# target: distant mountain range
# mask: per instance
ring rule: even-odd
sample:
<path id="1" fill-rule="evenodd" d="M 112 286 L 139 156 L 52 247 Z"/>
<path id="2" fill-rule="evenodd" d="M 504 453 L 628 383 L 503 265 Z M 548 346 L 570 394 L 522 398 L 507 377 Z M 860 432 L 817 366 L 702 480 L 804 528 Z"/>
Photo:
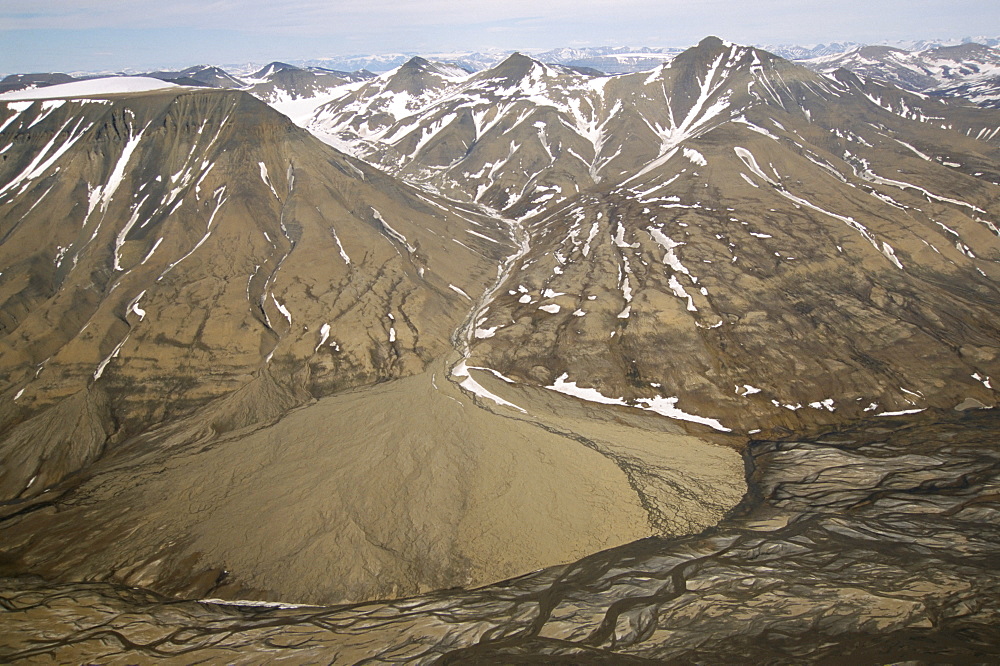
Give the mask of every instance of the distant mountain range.
<path id="1" fill-rule="evenodd" d="M 759 47 L 766 51 L 824 73 L 844 68 L 863 76 L 877 78 L 914 92 L 950 97 L 962 97 L 984 106 L 1000 105 L 1000 38 L 981 37 L 975 39 L 901 42 L 879 45 L 867 45 L 851 42 L 834 42 L 816 45 L 778 45 Z M 253 65 L 199 65 L 176 71 L 132 72 L 182 85 L 245 90 L 268 102 L 287 101 L 323 95 L 342 85 L 368 79 L 402 66 L 416 57 L 429 61 L 450 64 L 470 74 L 497 66 L 511 55 L 512 51 L 489 51 L 425 54 L 403 53 L 336 57 Z M 675 48 L 586 47 L 582 48 L 563 48 L 529 54 L 533 59 L 546 64 L 567 66 L 585 75 L 612 75 L 648 71 L 673 59 L 683 49 Z M 113 74 L 30 73 L 9 75 L 0 82 L 0 93 Z"/>
<path id="2" fill-rule="evenodd" d="M 607 74 L 614 74 L 638 71 L 651 68 L 671 59 L 684 50 L 680 48 L 638 48 L 610 47 L 564 48 L 541 52 L 532 52 L 531 56 L 541 62 L 595 68 Z M 481 71 L 495 66 L 511 55 L 514 51 L 489 51 L 491 52 L 432 53 L 428 54 L 404 53 L 377 55 L 362 55 L 302 61 L 302 66 L 319 66 L 350 70 L 365 69 L 375 72 L 384 72 L 393 69 L 418 56 L 431 60 L 452 63 L 470 71 Z"/>
<path id="3" fill-rule="evenodd" d="M 945 97 L 962 97 L 982 106 L 1000 107 L 1000 49 L 982 44 L 970 43 L 953 46 L 940 46 L 917 51 L 909 51 L 887 46 L 865 46 L 843 53 L 801 61 L 804 65 L 821 72 L 830 73 L 843 68 L 865 77 L 891 83 L 901 88 L 915 92 Z"/>
<path id="4" fill-rule="evenodd" d="M 617 74 L 647 70 L 673 58 L 685 49 L 676 47 L 650 47 L 603 46 L 589 47 L 560 48 L 544 51 L 524 51 L 539 62 L 596 68 L 607 74 Z M 303 67 L 321 67 L 351 71 L 362 69 L 378 73 L 396 68 L 416 55 L 430 60 L 453 63 L 471 71 L 478 71 L 495 66 L 511 55 L 514 51 L 494 50 L 481 52 L 424 53 L 406 52 L 374 55 L 364 54 L 314 59 L 290 62 Z M 840 54 L 868 45 L 849 41 L 815 45 L 775 44 L 755 45 L 761 49 L 790 60 L 800 60 Z M 900 50 L 917 51 L 976 42 L 989 46 L 1000 46 L 1000 37 L 977 37 L 958 40 L 916 40 L 904 42 L 887 42 L 883 44 Z M 249 67 L 236 65 L 229 68 L 235 71 L 249 71 Z"/>

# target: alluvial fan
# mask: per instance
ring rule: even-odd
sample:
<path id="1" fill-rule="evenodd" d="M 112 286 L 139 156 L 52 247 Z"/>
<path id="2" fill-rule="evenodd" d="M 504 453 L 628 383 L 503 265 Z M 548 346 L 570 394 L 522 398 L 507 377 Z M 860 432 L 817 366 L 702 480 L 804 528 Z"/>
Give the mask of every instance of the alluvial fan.
<path id="1" fill-rule="evenodd" d="M 170 658 L 248 663 L 288 658 L 296 661 L 446 663 L 680 663 L 701 662 L 794 664 L 833 661 L 859 663 L 912 662 L 984 663 L 1000 658 L 996 634 L 1000 595 L 995 565 L 1000 554 L 998 418 L 982 412 L 917 427 L 898 419 L 820 435 L 809 441 L 753 442 L 748 451 L 751 491 L 737 512 L 701 535 L 676 539 L 648 539 L 480 590 L 441 593 L 394 602 L 335 608 L 276 608 L 165 601 L 148 593 L 102 584 L 51 585 L 37 580 L 7 581 L 0 588 L 11 638 L 2 655 L 11 659 L 129 663 Z M 45 639 L 35 636 L 44 624 Z"/>

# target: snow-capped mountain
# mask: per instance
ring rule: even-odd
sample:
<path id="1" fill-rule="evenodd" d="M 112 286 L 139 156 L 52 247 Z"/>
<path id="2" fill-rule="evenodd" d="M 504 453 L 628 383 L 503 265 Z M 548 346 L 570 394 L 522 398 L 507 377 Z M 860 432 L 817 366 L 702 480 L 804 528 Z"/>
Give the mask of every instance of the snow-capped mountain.
<path id="1" fill-rule="evenodd" d="M 533 58 L 543 63 L 593 68 L 611 74 L 640 71 L 652 68 L 669 60 L 684 49 L 679 48 L 621 47 L 601 47 L 561 48 L 530 53 Z M 375 56 L 356 56 L 304 61 L 303 65 L 321 66 L 351 70 L 363 69 L 383 73 L 399 67 L 415 56 L 433 61 L 450 63 L 472 72 L 481 71 L 494 67 L 512 55 L 513 51 L 497 51 L 482 52 L 426 53 L 390 54 Z"/>
<path id="2" fill-rule="evenodd" d="M 761 49 L 790 60 L 799 60 L 838 55 L 863 46 L 863 44 L 847 41 L 849 42 L 832 42 L 828 44 L 808 45 L 809 46 L 781 44 L 783 45 L 767 44 L 756 45 Z"/>
<path id="3" fill-rule="evenodd" d="M 935 373 L 944 372 L 964 386 L 942 402 L 955 405 L 987 375 L 940 344 L 948 327 L 923 326 L 885 338 L 879 324 L 901 315 L 892 299 L 859 297 L 844 279 L 859 270 L 888 293 L 923 293 L 924 307 L 947 308 L 957 294 L 932 296 L 936 273 L 953 285 L 968 281 L 987 286 L 997 273 L 991 262 L 971 258 L 992 253 L 998 242 L 994 196 L 1000 178 L 990 155 L 996 154 L 997 136 L 984 112 L 969 117 L 938 102 L 870 86 L 858 79 L 828 79 L 758 50 L 707 40 L 654 72 L 606 79 L 571 79 L 524 60 L 478 76 L 512 106 L 488 104 L 510 123 L 498 137 L 474 131 L 477 99 L 489 99 L 482 89 L 470 86 L 470 120 L 463 124 L 453 95 L 434 107 L 417 136 L 460 148 L 457 153 L 403 152 L 404 178 L 450 175 L 476 197 L 525 218 L 532 244 L 507 291 L 498 295 L 480 326 L 485 335 L 473 347 L 473 358 L 515 380 L 541 382 L 550 387 L 646 405 L 717 427 L 755 429 L 763 424 L 739 415 L 762 412 L 788 427 L 839 412 L 921 409 L 931 394 L 924 371 L 901 357 L 934 359 Z M 811 332 L 817 328 L 853 333 L 822 344 L 838 358 L 852 358 L 840 372 L 818 362 L 804 374 L 814 379 L 804 383 L 795 368 L 819 355 Z M 807 282 L 793 298 L 779 286 L 801 274 L 824 274 L 822 296 Z M 770 345 L 782 325 L 789 321 L 798 333 Z M 475 154 L 494 141 L 497 148 L 480 164 Z M 768 316 L 757 322 L 747 311 L 761 303 Z M 877 366 L 907 380 L 890 386 Z M 683 396 L 668 397 L 661 387 L 683 385 Z M 820 234 L 828 244 L 812 245 L 803 234 Z M 533 100 L 531 112 L 517 108 L 518 100 Z M 992 143 L 980 144 L 966 135 L 987 137 Z M 855 311 L 850 323 L 843 321 L 844 309 Z M 667 344 L 672 354 L 657 354 Z"/>
<path id="4" fill-rule="evenodd" d="M 867 78 L 872 78 L 888 82 L 907 90 L 926 94 L 964 98 L 983 106 L 1000 108 L 1000 48 L 973 43 L 950 46 L 940 46 L 924 50 L 910 51 L 888 46 L 867 46 L 854 49 L 846 53 L 807 60 L 802 63 L 815 70 L 830 73 L 839 68 L 847 69 Z"/>
<path id="5" fill-rule="evenodd" d="M 849 41 L 824 43 L 813 45 L 785 44 L 758 44 L 757 47 L 790 60 L 808 60 L 827 57 L 835 57 L 868 46 L 878 46 L 907 51 L 924 51 L 937 48 L 967 44 L 981 44 L 989 46 L 1000 46 L 1000 38 L 994 37 L 981 37 L 971 38 L 967 37 L 962 39 L 936 40 L 885 41 L 867 44 Z"/>
<path id="6" fill-rule="evenodd" d="M 230 89 L 240 89 L 246 87 L 246 83 L 234 77 L 219 67 L 208 65 L 199 65 L 177 71 L 157 71 L 144 75 L 150 77 L 157 78 L 182 85 L 203 86 Z"/>
<path id="7" fill-rule="evenodd" d="M 569 47 L 524 53 L 545 64 L 558 64 L 597 69 L 606 74 L 628 73 L 649 70 L 670 60 L 685 49 L 677 47 L 650 47 L 602 46 L 598 47 Z M 433 61 L 452 63 L 470 71 L 481 71 L 495 66 L 515 52 L 495 50 L 484 52 L 415 53 L 400 53 L 376 55 L 357 55 L 309 60 L 295 63 L 302 67 L 314 66 L 351 71 L 362 69 L 382 73 L 395 69 L 416 56 Z M 868 45 L 849 41 L 810 45 L 784 44 L 768 44 L 756 45 L 760 49 L 790 60 L 804 60 L 841 55 Z M 907 51 L 924 51 L 929 49 L 975 43 L 991 46 L 1000 46 L 1000 38 L 979 37 L 948 40 L 926 40 L 884 43 L 879 45 Z"/>
<path id="8" fill-rule="evenodd" d="M 375 75 L 365 71 L 347 72 L 314 67 L 303 68 L 280 62 L 273 62 L 248 76 L 242 77 L 245 84 L 244 90 L 279 109 L 282 104 L 297 100 L 317 98 L 347 84 L 369 79 Z"/>
<path id="9" fill-rule="evenodd" d="M 593 138 L 598 120 L 594 113 L 601 87 L 609 79 L 583 75 L 564 67 L 547 66 L 517 53 L 493 69 L 471 74 L 456 68 L 416 59 L 317 108 L 303 123 L 307 128 L 396 174 L 459 197 L 503 209 L 519 208 L 522 215 L 533 206 L 536 190 L 546 187 L 537 178 L 548 142 L 553 141 L 564 148 L 544 159 L 553 161 L 593 159 Z M 523 133 L 546 136 L 544 146 L 536 138 L 521 151 Z M 499 178 L 493 165 L 510 165 Z M 562 113 L 573 126 L 564 126 Z M 523 162 L 521 170 L 512 167 Z"/>

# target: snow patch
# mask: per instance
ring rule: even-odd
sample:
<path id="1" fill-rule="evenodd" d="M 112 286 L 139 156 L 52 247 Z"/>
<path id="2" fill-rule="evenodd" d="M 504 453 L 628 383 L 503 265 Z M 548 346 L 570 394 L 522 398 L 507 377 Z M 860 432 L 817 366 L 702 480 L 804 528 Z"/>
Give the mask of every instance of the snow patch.
<path id="1" fill-rule="evenodd" d="M 144 295 L 146 294 L 146 290 L 143 290 L 140 294 L 133 299 L 129 305 L 127 311 L 133 312 L 138 316 L 140 321 L 142 321 L 146 315 L 146 311 L 139 307 L 139 302 Z"/>
<path id="2" fill-rule="evenodd" d="M 264 162 L 260 160 L 259 164 L 260 170 L 260 176 L 262 180 L 269 188 L 276 199 L 280 201 L 280 196 L 279 198 L 275 190 L 275 189 L 270 180 L 266 166 Z"/>
<path id="3" fill-rule="evenodd" d="M 646 404 L 647 406 L 643 408 L 673 419 L 689 421 L 697 423 L 711 427 L 716 430 L 724 432 L 731 432 L 731 429 L 724 426 L 717 420 L 688 413 L 681 410 L 676 407 L 679 397 L 669 397 L 665 398 L 658 396 L 650 399 L 644 398 L 638 399 L 637 402 Z"/>
<path id="4" fill-rule="evenodd" d="M 480 397 L 488 399 L 502 406 L 507 406 L 523 413 L 528 413 L 524 409 L 496 395 L 488 390 L 476 381 L 471 375 L 469 371 L 470 369 L 463 360 L 452 369 L 452 376 L 456 378 L 463 378 L 459 385 L 463 388 Z"/>
<path id="5" fill-rule="evenodd" d="M 271 296 L 274 303 L 277 308 L 287 320 L 290 327 L 292 323 L 292 317 L 290 312 L 285 305 L 279 302 L 274 294 L 272 292 Z"/>
<path id="6" fill-rule="evenodd" d="M 923 412 L 927 408 L 921 408 L 917 409 L 913 409 L 879 413 L 875 415 L 879 417 L 893 416 L 897 416 L 913 414 Z"/>
<path id="7" fill-rule="evenodd" d="M 330 333 L 331 329 L 329 323 L 324 323 L 320 330 L 320 334 L 321 338 L 320 340 L 314 349 L 314 353 L 318 351 L 321 346 L 326 343 L 329 338 Z"/>
<path id="8" fill-rule="evenodd" d="M 828 398 L 821 401 L 817 401 L 809 403 L 809 407 L 816 409 L 825 409 L 831 412 L 835 412 L 834 399 L 832 398 Z"/>
<path id="9" fill-rule="evenodd" d="M 978 381 L 979 381 L 987 388 L 992 390 L 991 380 L 988 376 L 978 373 L 974 373 L 970 376 Z"/>
<path id="10" fill-rule="evenodd" d="M 57 99 L 65 99 L 127 93 L 135 93 L 174 89 L 180 90 L 181 86 L 150 77 L 130 76 L 128 77 L 109 77 L 79 81 L 39 88 L 15 91 L 0 94 L 0 101 Z"/>
<path id="11" fill-rule="evenodd" d="M 612 398 L 605 396 L 595 389 L 591 388 L 580 387 L 574 381 L 567 381 L 569 374 L 564 372 L 562 375 L 556 378 L 553 385 L 546 388 L 589 401 L 604 404 L 622 405 L 627 406 L 623 398 Z"/>
<path id="12" fill-rule="evenodd" d="M 94 381 L 98 380 L 102 376 L 105 369 L 112 359 L 118 356 L 120 351 L 128 339 L 129 335 L 126 335 L 124 339 L 120 342 L 108 356 L 98 364 L 93 377 Z"/>
<path id="13" fill-rule="evenodd" d="M 416 251 L 416 247 L 410 245 L 405 236 L 397 231 L 392 227 L 388 223 L 383 217 L 378 210 L 372 207 L 373 214 L 375 218 L 381 225 L 383 229 L 390 237 L 404 245 L 411 254 Z"/>
<path id="14" fill-rule="evenodd" d="M 462 289 L 454 285 L 449 283 L 449 288 L 467 299 L 471 301 L 471 297 Z"/>
<path id="15" fill-rule="evenodd" d="M 578 386 L 576 382 L 568 381 L 568 373 L 564 373 L 555 380 L 553 385 L 546 388 L 592 402 L 603 404 L 630 406 L 654 412 L 670 418 L 703 424 L 720 431 L 727 432 L 732 431 L 717 420 L 688 413 L 677 408 L 678 397 L 663 397 L 658 395 L 653 398 L 642 398 L 637 400 L 638 405 L 630 405 L 622 398 L 614 398 L 605 396 L 595 389 Z"/>
<path id="16" fill-rule="evenodd" d="M 684 147 L 686 148 L 682 148 L 682 154 L 693 163 L 698 166 L 707 166 L 707 159 L 697 150 Z"/>

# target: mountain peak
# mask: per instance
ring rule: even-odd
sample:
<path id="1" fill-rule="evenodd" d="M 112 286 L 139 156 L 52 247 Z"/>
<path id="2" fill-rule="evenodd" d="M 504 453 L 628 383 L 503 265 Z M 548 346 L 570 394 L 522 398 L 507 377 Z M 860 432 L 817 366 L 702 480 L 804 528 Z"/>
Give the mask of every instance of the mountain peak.
<path id="1" fill-rule="evenodd" d="M 875 58 L 884 57 L 895 54 L 905 54 L 906 51 L 892 46 L 876 45 L 862 46 L 856 51 L 860 56 L 868 58 Z"/>
<path id="2" fill-rule="evenodd" d="M 490 71 L 492 76 L 514 80 L 520 79 L 528 75 L 534 67 L 543 65 L 534 59 L 518 52 L 514 52 Z"/>
<path id="3" fill-rule="evenodd" d="M 534 59 L 519 52 L 514 52 L 503 61 L 502 60 L 501 65 L 519 66 L 528 65 L 535 62 Z"/>
<path id="4" fill-rule="evenodd" d="M 698 49 L 715 50 L 720 49 L 725 47 L 727 43 L 717 36 L 707 36 L 700 41 L 697 46 Z"/>
<path id="5" fill-rule="evenodd" d="M 1000 61 L 1000 50 L 978 43 L 967 43 L 959 45 L 939 47 L 931 50 L 927 53 L 935 57 L 959 60 L 965 59 Z"/>
<path id="6" fill-rule="evenodd" d="M 253 74 L 252 78 L 265 78 L 281 71 L 288 70 L 295 70 L 300 68 L 290 64 L 278 61 L 273 61 Z"/>
<path id="7" fill-rule="evenodd" d="M 421 95 L 427 90 L 441 85 L 442 81 L 465 73 L 457 68 L 449 65 L 429 61 L 419 56 L 415 56 L 399 67 L 386 75 L 386 90 L 397 93 L 404 92 L 414 95 Z"/>
<path id="8" fill-rule="evenodd" d="M 400 67 L 403 69 L 415 69 L 425 71 L 432 69 L 432 63 L 421 56 L 414 56 Z"/>
<path id="9" fill-rule="evenodd" d="M 425 73 L 450 78 L 467 75 L 469 72 L 453 64 L 431 61 L 419 56 L 414 56 L 409 60 L 397 69 L 397 75 L 401 74 L 405 76 L 421 74 Z"/>

